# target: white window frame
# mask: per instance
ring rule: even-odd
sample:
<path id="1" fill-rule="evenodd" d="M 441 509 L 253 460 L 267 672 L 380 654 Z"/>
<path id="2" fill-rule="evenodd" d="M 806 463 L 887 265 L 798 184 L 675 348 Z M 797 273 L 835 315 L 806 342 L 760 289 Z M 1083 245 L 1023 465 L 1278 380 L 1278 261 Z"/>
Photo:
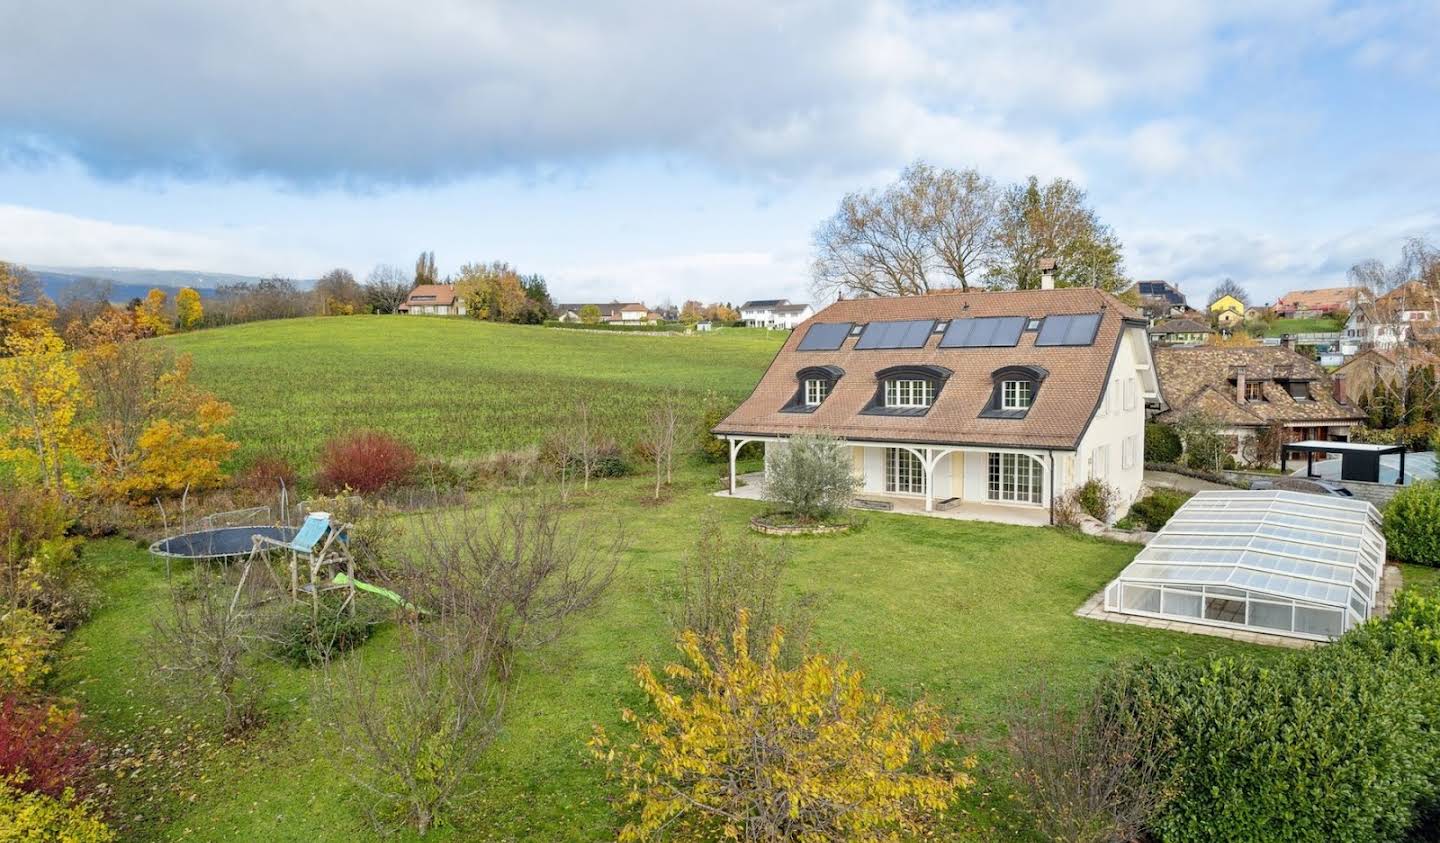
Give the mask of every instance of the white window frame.
<path id="1" fill-rule="evenodd" d="M 1109 479 L 1109 444 L 1094 446 L 1090 452 L 1089 459 L 1090 463 L 1089 468 L 1090 479 L 1105 481 Z"/>
<path id="2" fill-rule="evenodd" d="M 1044 492 L 1044 465 L 1039 459 L 1030 455 L 1010 452 L 990 452 L 988 456 L 987 479 L 987 500 L 994 502 L 1041 504 Z"/>
<path id="3" fill-rule="evenodd" d="M 885 382 L 885 406 L 899 408 L 927 408 L 932 406 L 935 395 L 935 382 L 925 379 L 890 379 Z"/>
<path id="4" fill-rule="evenodd" d="M 1121 466 L 1122 470 L 1129 470 L 1135 465 L 1136 436 L 1132 434 L 1126 437 L 1122 442 L 1122 453 Z"/>
<path id="5" fill-rule="evenodd" d="M 886 492 L 890 494 L 915 495 L 925 495 L 926 483 L 924 466 L 920 458 L 906 448 L 886 448 L 884 478 Z"/>
<path id="6" fill-rule="evenodd" d="M 1002 382 L 1001 399 L 1001 409 L 1006 410 L 1028 410 L 1033 402 L 1033 385 L 1030 380 L 1007 380 Z"/>
<path id="7" fill-rule="evenodd" d="M 819 406 L 829 394 L 831 385 L 829 380 L 821 378 L 814 378 L 805 380 L 804 389 L 804 402 L 806 406 Z"/>
<path id="8" fill-rule="evenodd" d="M 1124 384 L 1124 410 L 1129 411 L 1133 410 L 1136 405 L 1136 379 L 1133 377 L 1128 377 Z"/>

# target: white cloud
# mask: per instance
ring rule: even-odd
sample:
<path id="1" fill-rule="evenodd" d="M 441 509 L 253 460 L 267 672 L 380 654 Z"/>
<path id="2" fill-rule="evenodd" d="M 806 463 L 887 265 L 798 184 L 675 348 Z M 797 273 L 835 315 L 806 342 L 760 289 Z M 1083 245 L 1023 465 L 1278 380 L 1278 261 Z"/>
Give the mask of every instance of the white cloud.
<path id="1" fill-rule="evenodd" d="M 272 241 L 261 248 L 249 243 L 250 235 L 240 232 L 223 237 L 144 226 L 123 224 L 13 205 L 0 205 L 0 254 L 8 260 L 37 265 L 92 266 L 117 266 L 177 270 L 219 270 L 240 274 L 266 274 L 296 266 L 313 267 L 319 265 L 310 255 L 277 253 Z"/>
<path id="2" fill-rule="evenodd" d="M 272 175 L 299 184 L 424 182 L 495 169 L 580 165 L 600 159 L 657 154 L 703 161 L 754 177 L 795 179 L 826 172 L 865 172 L 911 156 L 955 157 L 996 172 L 1079 171 L 1064 140 L 1116 107 L 1170 102 L 1200 89 L 1238 30 L 1259 35 L 1277 28 L 1292 40 L 1313 10 L 1307 4 L 1193 3 L 1180 0 L 1008 3 L 969 7 L 887 0 L 744 0 L 716 5 L 629 0 L 619 2 L 494 4 L 439 0 L 424 7 L 374 0 L 335 4 L 280 0 L 260 11 L 250 2 L 78 2 L 0 7 L 8 48 L 0 54 L 0 77 L 26 81 L 0 87 L 0 153 L 73 155 L 107 176 L 163 171 L 199 177 Z"/>

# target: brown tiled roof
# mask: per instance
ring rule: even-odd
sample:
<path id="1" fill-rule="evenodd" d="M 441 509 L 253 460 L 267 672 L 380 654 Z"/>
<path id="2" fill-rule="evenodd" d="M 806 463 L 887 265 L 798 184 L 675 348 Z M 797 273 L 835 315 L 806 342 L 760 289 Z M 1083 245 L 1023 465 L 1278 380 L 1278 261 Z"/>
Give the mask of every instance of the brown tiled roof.
<path id="1" fill-rule="evenodd" d="M 411 290 L 405 304 L 411 306 L 452 305 L 455 301 L 456 295 L 454 286 L 441 284 L 437 285 L 422 284 L 415 287 Z M 432 295 L 434 299 L 417 300 L 417 297 L 423 297 Z"/>
<path id="2" fill-rule="evenodd" d="M 1271 422 L 1350 421 L 1361 419 L 1355 406 L 1341 405 L 1334 400 L 1330 379 L 1318 364 L 1288 348 L 1273 346 L 1249 347 L 1205 347 L 1156 348 L 1153 353 L 1167 410 L 1156 417 L 1160 421 L 1168 422 L 1198 411 L 1236 425 L 1257 425 Z M 1242 365 L 1248 381 L 1263 381 L 1265 401 L 1236 402 L 1236 372 Z M 1311 380 L 1311 401 L 1293 399 L 1284 386 L 1274 381 L 1292 379 Z"/>
<path id="3" fill-rule="evenodd" d="M 948 292 L 919 296 L 846 300 L 829 305 L 792 333 L 749 398 L 713 430 L 717 434 L 786 435 L 822 431 L 851 439 L 1072 449 L 1082 436 L 1103 393 L 1125 320 L 1137 318 L 1136 312 L 1107 293 L 1087 288 L 996 292 Z M 1097 336 L 1092 346 L 1035 347 L 1035 332 L 1024 332 L 1016 347 L 938 349 L 939 335 L 932 333 L 922 349 L 854 350 L 855 336 L 849 338 L 835 351 L 797 351 L 811 324 L 999 316 L 1035 316 L 1102 313 Z M 925 415 L 909 417 L 859 414 L 877 393 L 877 372 L 896 365 L 934 365 L 954 371 Z M 1024 419 L 979 418 L 992 397 L 992 372 L 1010 365 L 1039 366 L 1048 373 Z M 813 366 L 836 366 L 844 371 L 828 397 L 813 413 L 780 412 L 798 391 L 798 371 Z"/>
<path id="4" fill-rule="evenodd" d="M 1207 325 L 1193 320 L 1181 318 L 1175 318 L 1158 323 L 1150 328 L 1150 332 L 1158 334 L 1171 333 L 1212 333 L 1211 328 Z"/>
<path id="5" fill-rule="evenodd" d="M 1335 287 L 1290 291 L 1276 301 L 1276 308 L 1283 309 L 1311 310 L 1349 308 L 1357 291 L 1353 287 Z"/>

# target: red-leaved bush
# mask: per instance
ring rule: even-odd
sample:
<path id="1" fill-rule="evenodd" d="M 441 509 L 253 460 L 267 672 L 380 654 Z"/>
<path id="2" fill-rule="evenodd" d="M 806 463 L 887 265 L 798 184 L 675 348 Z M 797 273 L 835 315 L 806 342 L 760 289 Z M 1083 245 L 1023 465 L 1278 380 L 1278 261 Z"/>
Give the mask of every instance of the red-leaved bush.
<path id="1" fill-rule="evenodd" d="M 386 434 L 372 431 L 363 431 L 330 439 L 324 446 L 317 484 L 325 493 L 334 493 L 349 489 L 363 494 L 377 492 L 407 479 L 417 463 L 417 455 L 408 445 Z"/>
<path id="2" fill-rule="evenodd" d="M 89 743 L 79 725 L 79 713 L 44 702 L 23 702 L 13 695 L 0 702 L 0 775 L 18 789 L 60 798 L 68 787 L 83 793 L 86 775 L 95 755 L 95 748 Z"/>

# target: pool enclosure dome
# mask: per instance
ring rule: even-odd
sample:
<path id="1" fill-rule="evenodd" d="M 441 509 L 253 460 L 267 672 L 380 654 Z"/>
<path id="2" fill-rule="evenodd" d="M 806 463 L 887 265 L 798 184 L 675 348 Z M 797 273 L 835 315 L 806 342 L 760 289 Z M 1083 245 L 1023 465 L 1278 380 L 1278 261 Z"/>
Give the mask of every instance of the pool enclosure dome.
<path id="1" fill-rule="evenodd" d="M 1109 611 L 1317 640 L 1332 640 L 1370 617 L 1376 603 L 1386 550 L 1376 507 L 1361 500 L 1278 490 L 1250 491 L 1203 491 L 1193 496 L 1105 590 L 1105 608 Z"/>

